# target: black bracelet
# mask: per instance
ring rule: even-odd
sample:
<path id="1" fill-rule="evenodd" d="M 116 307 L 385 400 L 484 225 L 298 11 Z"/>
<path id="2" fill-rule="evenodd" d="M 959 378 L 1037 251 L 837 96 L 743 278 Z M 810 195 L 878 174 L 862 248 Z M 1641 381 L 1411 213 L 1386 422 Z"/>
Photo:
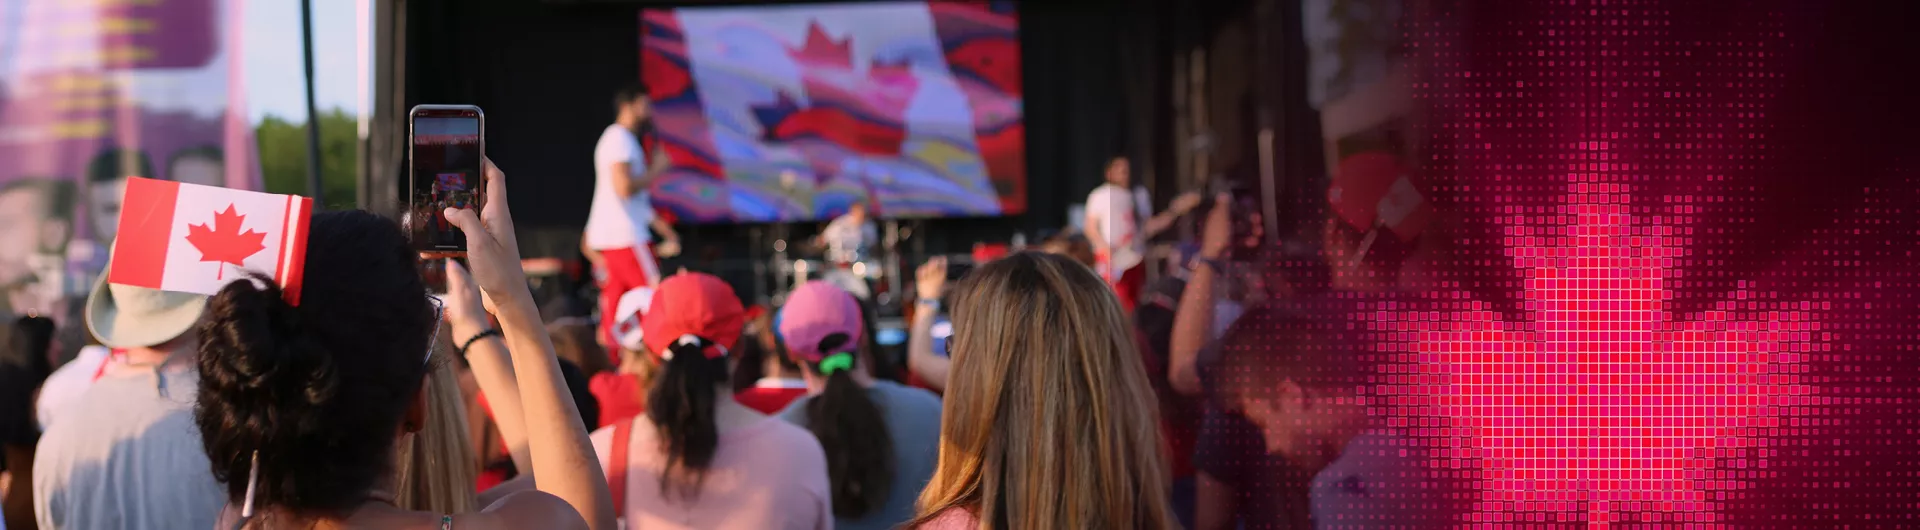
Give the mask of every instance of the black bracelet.
<path id="1" fill-rule="evenodd" d="M 1227 274 L 1227 267 L 1221 260 L 1212 258 L 1202 257 L 1195 257 L 1189 263 L 1189 270 L 1197 270 L 1203 266 L 1212 269 L 1215 274 Z"/>
<path id="2" fill-rule="evenodd" d="M 467 357 L 468 351 L 473 344 L 488 337 L 505 337 L 500 329 L 495 328 L 486 330 L 477 334 L 466 341 L 459 349 L 459 356 L 463 359 Z"/>

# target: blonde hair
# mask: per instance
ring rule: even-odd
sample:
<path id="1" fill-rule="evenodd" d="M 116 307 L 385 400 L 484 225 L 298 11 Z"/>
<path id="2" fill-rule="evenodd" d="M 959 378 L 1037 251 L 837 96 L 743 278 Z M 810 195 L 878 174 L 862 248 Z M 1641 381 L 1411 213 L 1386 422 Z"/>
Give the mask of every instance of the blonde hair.
<path id="1" fill-rule="evenodd" d="M 1002 522 L 1010 528 L 1174 528 L 1154 395 L 1125 316 L 1111 289 L 1087 268 L 1063 256 L 1024 251 L 980 267 L 955 289 L 952 368 L 944 404 L 937 470 L 919 498 L 918 525 L 953 507 L 971 510 L 987 528 Z"/>
<path id="2" fill-rule="evenodd" d="M 419 433 L 413 434 L 396 461 L 398 478 L 395 495 L 396 506 L 404 509 L 445 514 L 469 513 L 475 510 L 478 469 L 469 432 L 464 398 L 453 365 L 442 355 L 431 372 L 425 388 L 427 395 L 426 421 Z"/>

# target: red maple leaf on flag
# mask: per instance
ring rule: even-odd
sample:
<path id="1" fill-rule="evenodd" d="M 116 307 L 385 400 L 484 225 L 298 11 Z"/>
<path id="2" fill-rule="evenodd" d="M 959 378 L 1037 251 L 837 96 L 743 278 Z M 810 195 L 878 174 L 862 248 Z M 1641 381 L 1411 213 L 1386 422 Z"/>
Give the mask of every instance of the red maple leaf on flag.
<path id="1" fill-rule="evenodd" d="M 1687 315 L 1673 312 L 1676 259 L 1688 253 L 1689 197 L 1671 197 L 1674 215 L 1655 216 L 1653 224 L 1629 211 L 1629 184 L 1572 181 L 1561 205 L 1549 213 L 1512 206 L 1499 213 L 1505 251 L 1522 274 L 1525 318 L 1512 321 L 1466 292 L 1434 293 L 1435 311 L 1383 304 L 1370 323 L 1398 367 L 1385 374 L 1383 390 L 1399 425 L 1424 430 L 1442 446 L 1438 456 L 1477 466 L 1473 520 L 1488 523 L 1586 520 L 1588 524 L 1718 521 L 1715 509 L 1764 472 L 1779 428 L 1801 425 L 1819 399 L 1803 375 L 1808 357 L 1831 348 L 1817 313 L 1827 303 L 1783 300 L 1746 280 L 1709 310 Z"/>
<path id="2" fill-rule="evenodd" d="M 819 68 L 836 68 L 849 71 L 852 67 L 850 36 L 837 39 L 831 38 L 817 21 L 810 21 L 806 38 L 801 48 L 795 49 L 789 47 L 789 54 L 798 61 L 809 66 Z"/>
<path id="3" fill-rule="evenodd" d="M 241 233 L 245 217 L 237 213 L 231 203 L 225 211 L 215 213 L 211 229 L 205 224 L 190 224 L 186 240 L 202 253 L 201 262 L 219 262 L 233 265 L 237 267 L 242 266 L 245 260 L 264 249 L 264 233 L 249 229 Z M 223 277 L 225 266 L 221 266 L 216 273 L 217 280 Z"/>

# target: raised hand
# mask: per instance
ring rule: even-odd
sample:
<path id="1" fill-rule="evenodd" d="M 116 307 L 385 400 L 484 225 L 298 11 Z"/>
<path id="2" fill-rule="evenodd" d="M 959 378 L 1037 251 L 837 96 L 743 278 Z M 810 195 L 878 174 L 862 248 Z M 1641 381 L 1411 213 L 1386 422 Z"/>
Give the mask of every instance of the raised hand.
<path id="1" fill-rule="evenodd" d="M 946 257 L 938 256 L 931 258 L 916 270 L 916 291 L 920 300 L 935 300 L 939 298 L 946 285 L 946 280 L 948 269 Z"/>
<path id="2" fill-rule="evenodd" d="M 444 212 L 447 219 L 463 231 L 468 241 L 467 255 L 472 279 L 488 301 L 500 304 L 510 301 L 532 303 L 525 274 L 521 266 L 517 240 L 508 205 L 504 173 L 488 159 L 483 159 L 487 190 L 486 202 L 477 215 L 471 208 L 449 208 Z"/>
<path id="3" fill-rule="evenodd" d="M 448 324 L 452 327 L 457 337 L 464 337 L 489 327 L 488 316 L 490 304 L 485 301 L 485 296 L 480 290 L 465 267 L 454 260 L 446 260 L 447 293 L 444 299 Z"/>

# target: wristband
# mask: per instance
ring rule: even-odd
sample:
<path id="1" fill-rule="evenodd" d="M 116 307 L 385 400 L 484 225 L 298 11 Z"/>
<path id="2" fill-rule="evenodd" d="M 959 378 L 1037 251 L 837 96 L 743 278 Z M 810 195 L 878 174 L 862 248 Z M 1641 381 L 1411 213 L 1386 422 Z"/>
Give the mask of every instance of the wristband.
<path id="1" fill-rule="evenodd" d="M 504 337 L 502 331 L 496 328 L 492 328 L 479 333 L 475 335 L 463 343 L 459 349 L 459 356 L 463 359 L 467 357 L 468 351 L 472 345 L 483 339 L 490 337 Z"/>
<path id="2" fill-rule="evenodd" d="M 917 301 L 917 305 L 937 312 L 941 308 L 940 300 L 936 298 L 937 299 L 921 299 Z"/>
<path id="3" fill-rule="evenodd" d="M 1189 262 L 1189 270 L 1197 269 L 1202 265 L 1212 269 L 1217 274 L 1225 274 L 1227 270 L 1226 264 L 1217 259 L 1202 257 L 1196 257 Z"/>

